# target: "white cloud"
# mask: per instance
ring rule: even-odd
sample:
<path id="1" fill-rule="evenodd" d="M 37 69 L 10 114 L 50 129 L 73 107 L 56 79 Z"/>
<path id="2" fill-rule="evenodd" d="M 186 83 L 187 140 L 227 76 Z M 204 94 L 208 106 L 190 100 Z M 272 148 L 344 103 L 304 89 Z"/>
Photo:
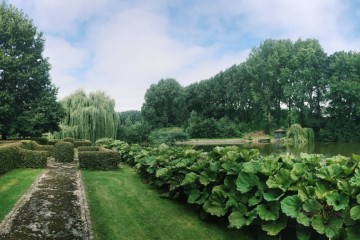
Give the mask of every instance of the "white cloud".
<path id="1" fill-rule="evenodd" d="M 220 1 L 197 0 L 192 2 L 177 0 L 170 1 L 162 0 L 147 1 L 143 0 L 78 0 L 74 1 L 66 0 L 59 1 L 39 0 L 9 0 L 9 2 L 24 10 L 44 34 L 47 40 L 45 55 L 50 57 L 52 79 L 56 86 L 60 86 L 59 99 L 80 88 L 90 91 L 103 90 L 116 100 L 116 110 L 140 109 L 146 89 L 162 78 L 174 77 L 183 85 L 209 78 L 220 71 L 244 60 L 252 47 L 257 47 L 260 42 L 268 38 L 288 38 L 295 40 L 299 38 L 317 38 L 326 51 L 330 53 L 339 50 L 359 50 L 360 42 L 354 37 L 355 25 L 354 20 L 348 17 L 347 13 L 352 10 L 348 2 L 337 0 L 312 0 L 294 1 L 282 0 Z"/>

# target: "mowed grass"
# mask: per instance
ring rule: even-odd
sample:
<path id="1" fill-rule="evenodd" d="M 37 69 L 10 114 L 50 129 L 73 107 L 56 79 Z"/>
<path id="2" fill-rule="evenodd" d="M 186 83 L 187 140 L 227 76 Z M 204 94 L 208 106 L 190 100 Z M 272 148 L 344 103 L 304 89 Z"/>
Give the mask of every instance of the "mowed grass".
<path id="1" fill-rule="evenodd" d="M 92 222 L 95 233 L 95 239 L 118 240 L 124 239 L 139 240 L 153 239 L 176 240 L 192 239 L 197 240 L 216 240 L 237 239 L 244 240 L 251 239 L 239 230 L 232 230 L 220 225 L 201 220 L 196 212 L 183 204 L 179 204 L 171 200 L 160 198 L 158 192 L 141 182 L 140 178 L 133 169 L 127 166 L 123 166 L 118 171 L 82 171 L 87 194 Z"/>
<path id="2" fill-rule="evenodd" d="M 42 169 L 16 169 L 12 171 L 0 176 L 0 223 L 4 218 L 10 211 L 15 204 L 31 185 L 39 174 L 42 172 Z"/>

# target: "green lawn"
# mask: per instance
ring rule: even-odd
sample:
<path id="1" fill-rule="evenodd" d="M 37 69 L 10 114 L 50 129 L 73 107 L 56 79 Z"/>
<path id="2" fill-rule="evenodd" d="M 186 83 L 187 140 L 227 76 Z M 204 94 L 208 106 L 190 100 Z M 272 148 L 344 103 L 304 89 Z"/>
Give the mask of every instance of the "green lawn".
<path id="1" fill-rule="evenodd" d="M 0 223 L 3 219 L 10 211 L 15 204 L 31 185 L 34 181 L 37 176 L 42 172 L 42 169 L 17 169 L 0 176 Z"/>
<path id="2" fill-rule="evenodd" d="M 92 222 L 95 230 L 96 239 L 116 240 L 125 239 L 138 240 L 155 239 L 167 239 L 178 240 L 191 239 L 200 240 L 204 239 L 208 240 L 235 239 L 243 240 L 251 238 L 245 237 L 244 233 L 238 230 L 230 230 L 223 226 L 213 224 L 200 220 L 196 212 L 183 205 L 167 199 L 160 198 L 158 193 L 142 182 L 134 170 L 127 166 L 122 166 L 120 170 L 114 171 L 83 171 L 83 176 L 87 193 Z"/>

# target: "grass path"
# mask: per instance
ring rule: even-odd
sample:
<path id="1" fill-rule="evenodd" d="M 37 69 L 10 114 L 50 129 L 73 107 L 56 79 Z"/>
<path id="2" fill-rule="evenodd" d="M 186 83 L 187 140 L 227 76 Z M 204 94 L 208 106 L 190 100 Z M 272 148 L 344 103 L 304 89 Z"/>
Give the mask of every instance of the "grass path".
<path id="1" fill-rule="evenodd" d="M 158 193 L 142 182 L 134 170 L 127 166 L 123 166 L 118 171 L 83 171 L 83 177 L 88 199 L 91 217 L 95 233 L 95 239 L 119 240 L 124 239 L 140 240 L 153 239 L 167 239 L 177 240 L 189 239 L 202 240 L 200 239 L 215 240 L 238 239 L 243 240 L 247 239 L 241 231 L 230 230 L 225 227 L 210 223 L 200 220 L 197 213 L 183 205 L 167 199 L 160 198 Z"/>
<path id="2" fill-rule="evenodd" d="M 10 211 L 15 204 L 31 185 L 35 179 L 42 171 L 42 169 L 17 169 L 0 176 L 0 223 L 4 218 Z"/>

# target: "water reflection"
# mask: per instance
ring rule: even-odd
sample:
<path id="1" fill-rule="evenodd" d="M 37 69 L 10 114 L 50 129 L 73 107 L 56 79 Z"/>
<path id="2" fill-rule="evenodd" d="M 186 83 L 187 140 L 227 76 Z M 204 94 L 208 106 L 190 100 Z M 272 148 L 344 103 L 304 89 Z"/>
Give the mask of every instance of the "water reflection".
<path id="1" fill-rule="evenodd" d="M 273 153 L 290 155 L 295 156 L 299 156 L 300 153 L 303 152 L 311 154 L 323 154 L 329 157 L 336 155 L 341 155 L 345 156 L 350 157 L 354 154 L 360 154 L 360 143 L 318 143 L 320 142 L 310 144 L 306 144 L 299 146 L 295 146 L 285 145 L 284 143 L 276 142 L 277 143 L 264 144 L 256 143 L 235 145 L 242 148 L 250 149 L 254 148 L 259 149 L 260 152 L 265 155 L 269 155 Z M 214 148 L 213 144 L 212 146 L 195 146 L 194 149 L 202 149 L 205 151 L 209 151 Z"/>

